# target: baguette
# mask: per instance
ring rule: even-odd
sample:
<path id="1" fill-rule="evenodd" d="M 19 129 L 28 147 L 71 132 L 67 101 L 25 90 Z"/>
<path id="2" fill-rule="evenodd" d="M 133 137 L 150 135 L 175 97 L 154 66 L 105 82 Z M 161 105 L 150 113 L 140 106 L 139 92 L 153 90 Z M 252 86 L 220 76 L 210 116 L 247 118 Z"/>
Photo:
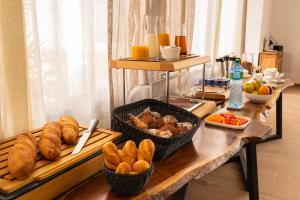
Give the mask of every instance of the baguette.
<path id="1" fill-rule="evenodd" d="M 42 132 L 40 136 L 40 140 L 38 144 L 39 149 L 41 154 L 45 159 L 50 160 L 56 160 L 60 157 L 61 151 L 61 134 L 62 136 L 60 125 L 56 122 L 49 122 L 51 123 L 47 123 L 43 128 Z"/>
<path id="2" fill-rule="evenodd" d="M 79 125 L 76 119 L 71 116 L 62 116 L 59 121 L 60 126 L 61 124 L 62 130 L 62 136 L 65 143 L 70 144 L 75 144 L 78 138 L 79 134 Z"/>
<path id="3" fill-rule="evenodd" d="M 19 180 L 23 180 L 29 177 L 32 172 L 34 169 L 36 159 L 37 155 L 37 144 L 35 138 L 29 133 L 18 136 L 14 145 L 10 150 L 8 154 L 8 169 L 11 175 L 17 179 Z"/>

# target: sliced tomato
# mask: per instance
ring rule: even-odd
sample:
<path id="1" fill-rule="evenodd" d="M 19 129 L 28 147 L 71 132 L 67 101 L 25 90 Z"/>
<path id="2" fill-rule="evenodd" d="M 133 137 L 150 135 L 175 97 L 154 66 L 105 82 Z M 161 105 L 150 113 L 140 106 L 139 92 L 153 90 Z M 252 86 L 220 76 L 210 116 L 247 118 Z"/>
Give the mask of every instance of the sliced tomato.
<path id="1" fill-rule="evenodd" d="M 247 123 L 249 121 L 246 119 L 242 118 L 238 118 L 239 122 L 240 120 L 240 125 L 243 125 Z"/>

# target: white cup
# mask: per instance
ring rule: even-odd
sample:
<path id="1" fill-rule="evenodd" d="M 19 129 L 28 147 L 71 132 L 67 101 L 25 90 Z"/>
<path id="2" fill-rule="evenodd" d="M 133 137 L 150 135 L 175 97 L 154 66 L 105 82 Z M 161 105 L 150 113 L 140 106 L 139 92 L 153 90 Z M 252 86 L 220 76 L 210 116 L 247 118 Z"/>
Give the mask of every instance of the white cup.
<path id="1" fill-rule="evenodd" d="M 262 81 L 263 75 L 263 73 L 254 73 L 253 76 L 254 79 L 257 80 Z"/>

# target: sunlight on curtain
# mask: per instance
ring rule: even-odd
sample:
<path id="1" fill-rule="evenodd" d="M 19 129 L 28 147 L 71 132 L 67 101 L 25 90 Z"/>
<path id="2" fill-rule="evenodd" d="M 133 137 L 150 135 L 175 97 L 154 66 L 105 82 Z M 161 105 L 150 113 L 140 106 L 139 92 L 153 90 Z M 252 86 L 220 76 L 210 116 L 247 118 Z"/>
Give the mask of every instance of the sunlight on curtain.
<path id="1" fill-rule="evenodd" d="M 239 56 L 240 53 L 242 29 L 243 7 L 243 1 L 239 0 L 225 0 L 227 1 L 223 1 L 221 15 L 221 20 L 219 48 L 218 54 L 219 56 L 223 56 L 227 54 L 235 54 Z"/>
<path id="2" fill-rule="evenodd" d="M 29 84 L 31 105 L 32 121 L 33 127 L 38 127 L 50 120 L 55 120 L 60 116 L 64 114 L 74 115 L 80 123 L 87 124 L 92 118 L 96 118 L 100 119 L 100 126 L 105 127 L 109 127 L 110 119 L 110 107 L 107 44 L 107 0 L 62 0 L 58 1 L 48 0 L 24 0 L 28 65 Z"/>

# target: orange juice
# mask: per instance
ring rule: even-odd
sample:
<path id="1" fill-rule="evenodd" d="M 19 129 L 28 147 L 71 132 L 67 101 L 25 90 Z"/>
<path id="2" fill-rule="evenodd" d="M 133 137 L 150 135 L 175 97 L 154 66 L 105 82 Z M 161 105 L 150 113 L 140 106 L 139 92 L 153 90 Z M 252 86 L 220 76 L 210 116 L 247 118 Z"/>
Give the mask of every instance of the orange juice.
<path id="1" fill-rule="evenodd" d="M 170 38 L 168 33 L 160 33 L 158 36 L 159 46 L 162 46 L 160 45 L 165 46 L 170 46 Z"/>
<path id="2" fill-rule="evenodd" d="M 175 44 L 177 47 L 181 47 L 180 55 L 187 55 L 187 49 L 186 40 L 186 36 L 176 36 L 175 39 Z"/>
<path id="3" fill-rule="evenodd" d="M 132 59 L 139 60 L 147 60 L 149 57 L 149 48 L 146 46 L 132 46 L 131 49 L 131 55 Z"/>

